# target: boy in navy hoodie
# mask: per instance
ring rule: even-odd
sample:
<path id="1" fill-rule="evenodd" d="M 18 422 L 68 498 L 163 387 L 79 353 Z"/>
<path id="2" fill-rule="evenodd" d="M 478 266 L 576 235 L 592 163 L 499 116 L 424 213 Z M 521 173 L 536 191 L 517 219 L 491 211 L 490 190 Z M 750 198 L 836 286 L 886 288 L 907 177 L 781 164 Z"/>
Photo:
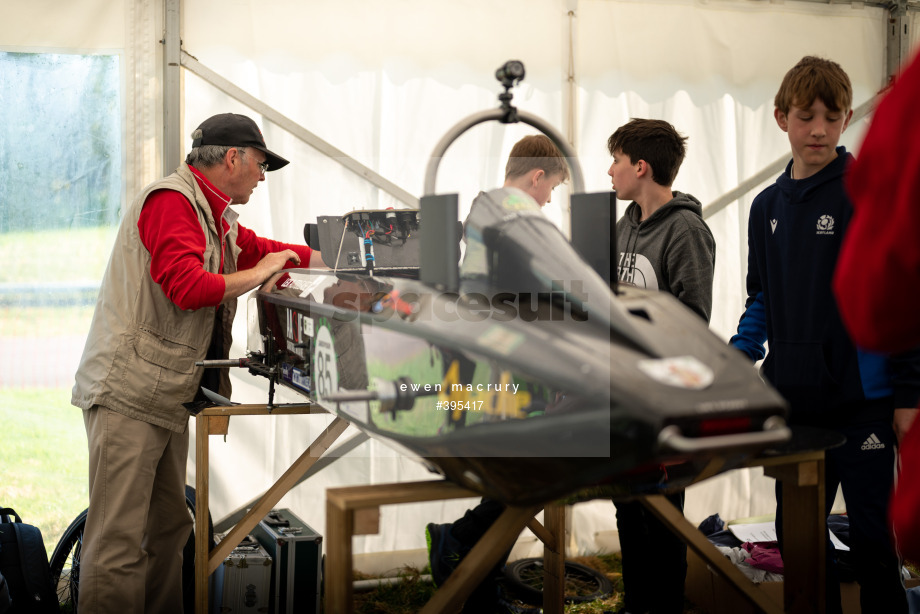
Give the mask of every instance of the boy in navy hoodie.
<path id="1" fill-rule="evenodd" d="M 814 57 L 805 57 L 787 73 L 775 98 L 775 120 L 790 140 L 792 159 L 781 176 L 753 200 L 748 225 L 749 244 L 746 309 L 730 342 L 754 361 L 765 357 L 761 372 L 790 403 L 790 424 L 824 427 L 846 435 L 846 444 L 826 452 L 825 477 L 826 509 L 829 513 L 839 484 L 842 488 L 849 516 L 851 559 L 860 589 L 862 612 L 908 612 L 899 559 L 891 545 L 886 525 L 887 506 L 894 478 L 896 437 L 892 425 L 895 408 L 915 408 L 918 399 L 917 362 L 914 356 L 887 357 L 862 352 L 854 345 L 842 323 L 830 285 L 844 233 L 852 215 L 852 206 L 844 189 L 844 175 L 853 157 L 837 142 L 851 119 L 852 90 L 848 76 L 836 62 Z M 832 548 L 828 545 L 827 612 L 840 612 L 839 584 Z M 782 536 L 782 497 L 777 484 L 777 531 Z"/>

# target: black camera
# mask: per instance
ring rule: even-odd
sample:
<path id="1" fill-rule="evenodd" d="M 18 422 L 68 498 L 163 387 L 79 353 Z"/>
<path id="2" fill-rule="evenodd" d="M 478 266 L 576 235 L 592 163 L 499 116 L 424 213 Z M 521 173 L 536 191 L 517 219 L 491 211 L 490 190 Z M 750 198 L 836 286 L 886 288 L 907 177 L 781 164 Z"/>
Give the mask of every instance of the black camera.
<path id="1" fill-rule="evenodd" d="M 496 71 L 495 75 L 497 79 L 508 90 L 524 78 L 525 74 L 524 66 L 522 62 L 515 60 L 509 60 Z"/>

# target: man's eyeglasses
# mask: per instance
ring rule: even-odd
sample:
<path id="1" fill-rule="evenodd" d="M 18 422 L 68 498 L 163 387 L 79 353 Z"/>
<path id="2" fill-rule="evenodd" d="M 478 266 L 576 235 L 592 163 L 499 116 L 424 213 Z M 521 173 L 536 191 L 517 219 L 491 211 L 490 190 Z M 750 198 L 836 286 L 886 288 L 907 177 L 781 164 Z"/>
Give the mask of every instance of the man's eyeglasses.
<path id="1" fill-rule="evenodd" d="M 269 168 L 269 164 L 266 160 L 266 162 L 257 162 L 261 174 L 263 175 L 268 172 Z M 246 153 L 246 147 L 238 146 L 234 148 L 236 148 L 240 156 L 244 157 Z"/>

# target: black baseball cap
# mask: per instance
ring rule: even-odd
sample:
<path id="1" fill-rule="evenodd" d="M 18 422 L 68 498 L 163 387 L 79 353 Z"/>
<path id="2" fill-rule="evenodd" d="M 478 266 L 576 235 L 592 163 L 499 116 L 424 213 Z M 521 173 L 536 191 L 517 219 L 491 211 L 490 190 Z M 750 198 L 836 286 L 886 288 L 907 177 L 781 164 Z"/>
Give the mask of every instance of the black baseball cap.
<path id="1" fill-rule="evenodd" d="M 265 153 L 269 172 L 277 170 L 287 165 L 289 161 L 267 149 L 264 138 L 256 123 L 250 118 L 241 114 L 223 113 L 211 117 L 205 120 L 192 134 L 193 140 L 192 147 L 196 148 L 205 145 L 252 147 Z"/>

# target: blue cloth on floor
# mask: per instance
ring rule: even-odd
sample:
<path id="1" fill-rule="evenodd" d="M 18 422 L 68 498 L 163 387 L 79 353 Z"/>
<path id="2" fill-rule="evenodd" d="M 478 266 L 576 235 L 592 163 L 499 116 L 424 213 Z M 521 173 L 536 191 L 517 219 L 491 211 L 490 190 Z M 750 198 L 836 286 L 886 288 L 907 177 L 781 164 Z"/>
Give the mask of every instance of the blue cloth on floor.
<path id="1" fill-rule="evenodd" d="M 732 548 L 740 547 L 742 543 L 731 531 L 726 529 L 724 521 L 720 518 L 719 514 L 715 513 L 703 520 L 697 528 L 706 536 L 709 541 L 717 546 L 722 546 Z"/>

